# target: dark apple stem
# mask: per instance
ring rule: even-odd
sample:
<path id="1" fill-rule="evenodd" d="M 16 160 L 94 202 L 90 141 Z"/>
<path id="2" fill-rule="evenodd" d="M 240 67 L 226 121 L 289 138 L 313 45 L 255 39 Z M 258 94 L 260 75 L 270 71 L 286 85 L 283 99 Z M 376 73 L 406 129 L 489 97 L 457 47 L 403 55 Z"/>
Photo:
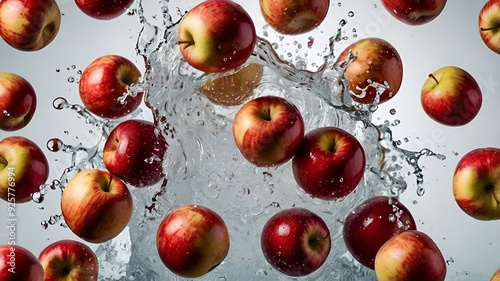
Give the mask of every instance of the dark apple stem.
<path id="1" fill-rule="evenodd" d="M 487 31 L 495 29 L 500 28 L 499 26 L 495 26 L 497 27 L 483 28 L 481 26 L 480 30 L 483 31 Z"/>
<path id="2" fill-rule="evenodd" d="M 428 77 L 432 78 L 438 85 L 439 83 L 439 82 L 435 77 L 433 74 L 429 74 Z"/>

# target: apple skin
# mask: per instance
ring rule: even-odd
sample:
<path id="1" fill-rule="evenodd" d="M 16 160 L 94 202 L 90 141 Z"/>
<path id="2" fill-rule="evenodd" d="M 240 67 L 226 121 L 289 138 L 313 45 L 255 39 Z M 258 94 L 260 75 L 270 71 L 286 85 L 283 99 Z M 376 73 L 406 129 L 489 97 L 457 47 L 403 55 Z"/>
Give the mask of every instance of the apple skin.
<path id="1" fill-rule="evenodd" d="M 494 273 L 491 277 L 489 281 L 500 281 L 500 269 L 498 269 L 498 270 L 494 272 Z"/>
<path id="2" fill-rule="evenodd" d="M 337 64 L 346 61 L 349 57 L 350 50 L 356 58 L 349 63 L 345 73 L 345 77 L 349 82 L 349 88 L 352 93 L 352 97 L 354 101 L 364 104 L 370 104 L 375 103 L 378 89 L 371 84 L 376 83 L 383 85 L 387 84 L 389 88 L 385 90 L 380 94 L 378 103 L 383 103 L 393 98 L 398 92 L 401 86 L 403 78 L 403 67 L 402 60 L 397 50 L 388 41 L 378 38 L 371 37 L 359 40 L 351 44 L 342 51 L 337 58 Z"/>
<path id="3" fill-rule="evenodd" d="M 426 234 L 417 230 L 407 230 L 395 236 L 382 245 L 375 258 L 375 272 L 379 281 L 400 280 L 426 280 L 441 281 L 445 280 L 447 269 L 447 265 L 443 256 L 440 250 L 433 240 Z"/>
<path id="4" fill-rule="evenodd" d="M 402 22 L 409 25 L 422 25 L 430 22 L 440 15 L 446 4 L 447 0 L 382 0 L 383 5 L 392 16 Z"/>
<path id="5" fill-rule="evenodd" d="M 478 24 L 480 36 L 487 47 L 497 54 L 500 54 L 500 0 L 488 0 L 484 5 L 479 14 Z"/>
<path id="6" fill-rule="evenodd" d="M 88 169 L 81 171 L 71 178 L 64 190 L 62 194 L 61 205 L 62 214 L 68 227 L 75 235 L 84 240 L 91 243 L 103 243 L 117 236 L 127 225 L 132 215 L 133 209 L 133 199 L 126 185 L 117 177 L 112 176 L 109 172 L 96 169 Z"/>
<path id="7" fill-rule="evenodd" d="M 467 71 L 455 66 L 447 66 L 439 69 L 432 73 L 422 86 L 421 95 L 421 100 L 422 108 L 429 117 L 441 124 L 449 126 L 462 126 L 468 123 L 474 119 L 480 110 L 482 103 L 482 95 L 480 87 L 476 81 Z"/>
<path id="8" fill-rule="evenodd" d="M 156 126 L 148 121 L 131 119 L 122 122 L 115 127 L 110 133 L 104 145 L 103 158 L 106 169 L 112 174 L 117 176 L 125 182 L 137 187 L 150 186 L 160 181 L 164 177 L 163 168 L 163 160 L 167 147 L 167 143 L 161 134 L 156 131 Z"/>
<path id="9" fill-rule="evenodd" d="M 32 118 L 36 110 L 37 100 L 35 91 L 30 83 L 24 78 L 16 74 L 3 72 L 4 73 L 0 73 L 0 129 L 6 131 L 13 131 L 21 129 L 28 125 Z"/>
<path id="10" fill-rule="evenodd" d="M 9 46 L 21 51 L 36 51 L 42 49 L 52 42 L 58 33 L 61 21 L 61 14 L 58 6 L 55 0 L 2 0 L 0 3 L 0 35 Z"/>
<path id="11" fill-rule="evenodd" d="M 158 252 L 162 261 L 167 268 L 174 273 L 180 276 L 188 278 L 196 278 L 204 275 L 212 270 L 220 264 L 226 258 L 230 245 L 230 239 L 227 227 L 223 219 L 214 211 L 206 207 L 198 205 L 186 205 L 177 208 L 167 215 L 158 227 L 156 238 L 156 244 Z"/>
<path id="12" fill-rule="evenodd" d="M 44 248 L 39 255 L 38 259 L 42 265 L 45 273 L 45 281 L 73 281 L 94 280 L 98 280 L 98 258 L 89 246 L 77 241 L 65 239 L 53 243 Z"/>
<path id="13" fill-rule="evenodd" d="M 308 194 L 313 197 L 325 200 L 336 200 L 344 198 L 354 190 L 361 180 L 364 174 L 366 162 L 366 158 L 364 150 L 362 146 L 356 138 L 349 133 L 339 128 L 333 127 L 321 127 L 313 130 L 306 134 L 300 146 L 297 150 L 292 160 L 292 166 L 294 177 L 298 185 Z"/>
<path id="14" fill-rule="evenodd" d="M 214 104 L 225 106 L 235 106 L 240 105 L 248 100 L 254 93 L 254 89 L 260 82 L 262 78 L 264 70 L 262 65 L 255 63 L 250 63 L 232 74 L 208 80 L 200 88 L 200 93 L 207 97 Z"/>
<path id="15" fill-rule="evenodd" d="M 113 19 L 121 15 L 130 7 L 134 0 L 115 0 L 111 1 L 105 0 L 75 0 L 76 5 L 82 12 L 91 17 L 95 19 L 102 20 L 108 20 Z"/>
<path id="16" fill-rule="evenodd" d="M 457 164 L 453 178 L 453 191 L 454 197 L 459 207 L 467 214 L 475 219 L 487 221 L 500 219 L 500 148 L 489 147 L 485 148 L 479 148 L 472 150 L 463 156 Z"/>
<path id="17" fill-rule="evenodd" d="M 206 73 L 222 72 L 234 69 L 240 67 L 248 60 L 254 49 L 257 39 L 256 30 L 251 16 L 238 4 L 230 0 L 207 0 L 192 8 L 182 19 L 179 26 L 178 35 L 178 40 L 181 53 L 187 62 L 193 67 Z"/>
<path id="18" fill-rule="evenodd" d="M 29 139 L 19 136 L 11 136 L 0 141 L 0 198 L 11 203 L 15 199 L 14 203 L 24 203 L 32 200 L 32 194 L 40 190 L 40 186 L 46 183 L 49 173 L 49 165 L 45 155 L 38 145 Z"/>
<path id="19" fill-rule="evenodd" d="M 267 167 L 280 165 L 290 160 L 294 155 L 300 145 L 304 135 L 304 122 L 300 112 L 294 105 L 283 98 L 276 96 L 262 96 L 249 101 L 242 106 L 235 116 L 233 123 L 233 135 L 237 146 L 244 157 L 253 164 L 259 167 Z"/>
<path id="20" fill-rule="evenodd" d="M 375 196 L 366 200 L 355 208 L 346 216 L 343 229 L 343 238 L 348 250 L 355 259 L 363 265 L 374 270 L 374 262 L 377 252 L 384 243 L 394 236 L 406 230 L 416 230 L 416 224 L 412 215 L 406 206 L 405 206 L 395 198 L 391 198 L 386 196 Z"/>
<path id="21" fill-rule="evenodd" d="M 95 59 L 83 72 L 79 84 L 79 91 L 80 97 L 86 109 L 98 116 L 111 119 L 124 117 L 138 108 L 142 101 L 143 96 L 143 92 L 139 92 L 134 96 L 128 94 L 124 104 L 120 103 L 119 98 L 125 94 L 130 85 L 136 83 L 141 76 L 140 70 L 129 59 L 116 55 L 106 55 Z"/>
<path id="22" fill-rule="evenodd" d="M 274 29 L 278 32 L 285 35 L 296 35 L 306 33 L 318 27 L 324 20 L 328 13 L 330 5 L 330 0 L 298 0 L 294 1 L 284 0 L 260 0 L 260 9 L 265 21 Z"/>
<path id="23" fill-rule="evenodd" d="M 11 245 L 5 244 L 0 246 L 0 280 L 5 281 L 44 281 L 44 269 L 36 257 L 27 249 L 18 245 Z M 15 254 L 15 257 L 10 256 Z"/>
<path id="24" fill-rule="evenodd" d="M 265 224 L 261 233 L 261 247 L 266 260 L 277 270 L 289 276 L 304 276 L 312 273 L 322 266 L 326 260 L 330 252 L 331 246 L 331 239 L 328 227 L 322 218 L 308 209 L 295 207 L 283 210 L 272 216 Z"/>

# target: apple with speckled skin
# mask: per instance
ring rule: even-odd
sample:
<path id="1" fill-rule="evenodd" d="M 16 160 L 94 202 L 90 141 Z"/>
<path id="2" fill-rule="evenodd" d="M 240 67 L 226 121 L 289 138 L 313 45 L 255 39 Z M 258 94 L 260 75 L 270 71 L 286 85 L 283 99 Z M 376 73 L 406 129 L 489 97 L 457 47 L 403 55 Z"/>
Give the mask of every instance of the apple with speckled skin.
<path id="1" fill-rule="evenodd" d="M 105 0 L 75 0 L 76 5 L 82 12 L 91 17 L 100 20 L 108 20 L 113 19 L 123 14 L 130 7 L 134 0 L 115 0 L 111 1 Z"/>
<path id="2" fill-rule="evenodd" d="M 478 148 L 470 151 L 461 158 L 456 166 L 453 178 L 453 192 L 455 200 L 460 208 L 467 214 L 475 219 L 487 221 L 500 219 L 500 148 L 492 147 Z"/>
<path id="3" fill-rule="evenodd" d="M 45 184 L 49 174 L 49 165 L 46 156 L 39 146 L 34 142 L 27 138 L 19 136 L 11 136 L 0 141 L 0 198 L 8 202 L 17 203 L 22 203 L 32 201 L 32 194 L 39 191 L 41 185 Z"/>
<path id="4" fill-rule="evenodd" d="M 82 73 L 79 84 L 79 94 L 85 108 L 92 113 L 100 117 L 114 119 L 123 117 L 130 114 L 140 106 L 143 96 L 143 92 L 139 92 L 132 94 L 127 93 L 130 86 L 137 83 L 142 74 L 133 62 L 126 58 L 118 55 L 105 55 L 94 60 Z M 121 100 L 125 94 L 126 96 L 125 100 Z"/>
<path id="5" fill-rule="evenodd" d="M 246 62 L 253 52 L 257 38 L 255 26 L 251 17 L 242 6 L 235 2 L 230 0 L 207 0 L 190 9 L 182 19 L 179 26 L 178 33 L 178 41 L 181 53 L 187 62 L 193 67 L 206 73 L 223 72 L 238 68 Z"/>
<path id="6" fill-rule="evenodd" d="M 42 266 L 36 257 L 27 249 L 18 245 L 11 245 L 5 244 L 0 246 L 0 280 L 5 281 L 44 281 L 44 271 Z"/>
<path id="7" fill-rule="evenodd" d="M 331 239 L 328 227 L 322 218 L 308 209 L 296 207 L 280 211 L 268 219 L 261 232 L 261 247 L 265 258 L 274 268 L 286 275 L 296 277 L 311 274 L 322 266 L 328 257 L 331 246 Z"/>
<path id="8" fill-rule="evenodd" d="M 260 9 L 265 21 L 274 29 L 281 34 L 290 35 L 296 35 L 306 33 L 312 31 L 322 23 L 326 17 L 328 13 L 330 5 L 330 0 L 298 0 L 294 1 L 284 0 L 260 0 Z"/>
<path id="9" fill-rule="evenodd" d="M 480 87 L 472 75 L 465 70 L 455 66 L 445 66 L 430 74 L 428 78 L 422 86 L 421 95 L 421 104 L 424 111 L 430 118 L 441 124 L 449 126 L 462 126 L 469 123 L 476 117 L 480 110 L 482 103 L 482 95 Z"/>
<path id="10" fill-rule="evenodd" d="M 480 36 L 487 47 L 494 52 L 500 54 L 500 0 L 488 0 L 484 5 L 479 14 L 478 24 Z"/>
<path id="11" fill-rule="evenodd" d="M 36 110 L 37 100 L 35 91 L 30 83 L 24 78 L 16 74 L 4 72 L 5 73 L 0 73 L 0 130 L 9 131 L 13 131 L 21 129 L 28 125 L 32 118 Z"/>
<path id="12" fill-rule="evenodd" d="M 23 51 L 37 51 L 43 49 L 52 42 L 58 33 L 61 22 L 61 15 L 60 10 L 55 0 L 2 0 L 0 3 L 0 35 L 4 40 L 8 44 L 15 49 Z"/>
<path id="13" fill-rule="evenodd" d="M 98 271 L 99 269 L 97 256 L 89 246 L 79 241 L 65 239 L 54 242 L 43 249 L 40 253 L 38 259 L 42 265 L 45 273 L 45 281 L 75 281 L 98 280 Z"/>
<path id="14" fill-rule="evenodd" d="M 409 25 L 422 25 L 428 23 L 432 21 L 440 15 L 444 8 L 446 4 L 447 0 L 382 0 L 382 3 L 389 13 L 397 19 L 402 22 Z"/>
<path id="15" fill-rule="evenodd" d="M 214 211 L 206 207 L 198 205 L 186 205 L 177 208 L 167 215 L 158 227 L 156 238 L 156 244 L 159 255 L 163 263 L 171 272 L 182 277 L 189 278 L 194 278 L 201 277 L 215 268 L 226 258 L 230 245 L 230 239 L 227 227 L 223 219 Z"/>

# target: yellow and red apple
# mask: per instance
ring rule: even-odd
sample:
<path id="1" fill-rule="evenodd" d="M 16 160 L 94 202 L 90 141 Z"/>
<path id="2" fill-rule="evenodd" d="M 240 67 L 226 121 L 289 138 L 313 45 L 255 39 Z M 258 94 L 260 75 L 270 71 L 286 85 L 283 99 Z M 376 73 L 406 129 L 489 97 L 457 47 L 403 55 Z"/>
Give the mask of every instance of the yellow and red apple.
<path id="1" fill-rule="evenodd" d="M 133 2 L 133 0 L 115 0 L 111 1 L 105 0 L 75 0 L 76 5 L 82 12 L 91 17 L 96 19 L 103 20 L 108 20 L 113 19 L 121 15 L 126 12 L 126 11 Z"/>
<path id="2" fill-rule="evenodd" d="M 500 54 L 500 0 L 488 0 L 484 5 L 479 13 L 478 25 L 479 29 L 480 36 L 487 47 L 496 53 Z"/>
<path id="3" fill-rule="evenodd" d="M 27 249 L 18 245 L 13 245 L 5 244 L 0 246 L 0 280 L 5 281 L 44 281 L 44 269 L 36 257 L 36 256 Z"/>
<path id="4" fill-rule="evenodd" d="M 413 25 L 420 25 L 425 24 L 430 22 L 440 15 L 446 4 L 447 0 L 382 0 L 382 3 L 389 13 L 397 19 L 406 24 Z"/>
<path id="5" fill-rule="evenodd" d="M 30 122 L 36 110 L 37 100 L 35 91 L 30 83 L 24 78 L 16 74 L 4 72 L 0 74 L 0 130 L 11 131 L 22 129 Z"/>

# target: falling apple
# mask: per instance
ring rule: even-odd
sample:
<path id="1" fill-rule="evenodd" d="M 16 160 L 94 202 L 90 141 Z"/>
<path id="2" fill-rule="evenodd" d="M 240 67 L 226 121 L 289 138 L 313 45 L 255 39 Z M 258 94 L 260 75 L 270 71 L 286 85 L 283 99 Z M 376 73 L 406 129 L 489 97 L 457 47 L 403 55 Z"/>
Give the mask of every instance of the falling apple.
<path id="1" fill-rule="evenodd" d="M 8 131 L 12 131 L 21 129 L 28 125 L 35 113 L 37 101 L 35 91 L 30 83 L 24 78 L 16 74 L 3 72 L 5 73 L 0 73 L 0 130 Z"/>
<path id="2" fill-rule="evenodd" d="M 0 281 L 44 281 L 44 269 L 36 257 L 27 249 L 18 245 L 12 245 L 4 244 L 0 246 Z"/>
<path id="3" fill-rule="evenodd" d="M 382 0 L 383 5 L 392 16 L 404 23 L 411 25 L 420 25 L 425 24 L 430 22 L 440 15 L 444 8 L 446 4 L 447 0 Z"/>
<path id="4" fill-rule="evenodd" d="M 126 12 L 126 11 L 133 2 L 133 0 L 115 0 L 111 1 L 103 0 L 74 0 L 78 8 L 87 15 L 93 18 L 101 20 L 108 20 L 113 19 L 121 15 Z"/>
<path id="5" fill-rule="evenodd" d="M 488 0 L 484 5 L 479 14 L 479 18 L 478 23 L 480 36 L 485 44 L 490 49 L 494 52 L 500 54 L 500 0 Z"/>

